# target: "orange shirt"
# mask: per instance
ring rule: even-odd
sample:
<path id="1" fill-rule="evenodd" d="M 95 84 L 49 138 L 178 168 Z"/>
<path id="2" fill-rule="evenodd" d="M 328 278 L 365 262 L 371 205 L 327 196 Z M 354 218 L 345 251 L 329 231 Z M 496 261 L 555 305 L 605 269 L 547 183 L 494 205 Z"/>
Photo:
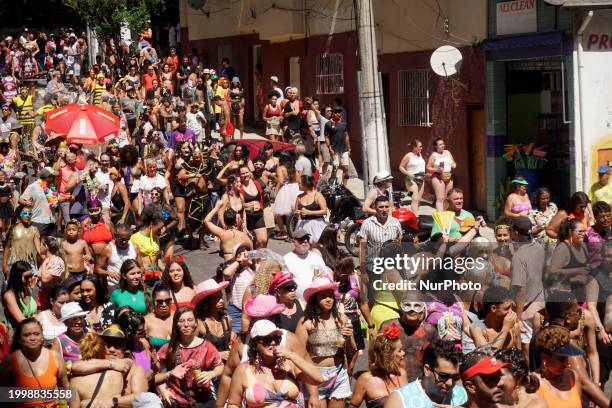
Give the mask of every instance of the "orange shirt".
<path id="1" fill-rule="evenodd" d="M 142 79 L 145 90 L 146 91 L 153 88 L 153 80 L 157 80 L 159 84 L 159 77 L 155 74 L 151 74 L 147 73 L 143 75 Z"/>
<path id="2" fill-rule="evenodd" d="M 179 64 L 179 60 L 178 55 L 171 56 L 171 55 L 167 57 L 166 62 L 168 65 L 171 71 L 175 71 L 178 68 Z"/>

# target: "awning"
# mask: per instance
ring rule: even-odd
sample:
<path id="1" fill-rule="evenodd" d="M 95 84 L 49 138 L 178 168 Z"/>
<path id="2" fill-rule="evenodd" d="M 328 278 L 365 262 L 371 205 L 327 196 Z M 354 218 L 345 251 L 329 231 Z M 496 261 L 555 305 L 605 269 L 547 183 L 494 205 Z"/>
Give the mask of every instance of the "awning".
<path id="1" fill-rule="evenodd" d="M 612 0 L 545 0 L 545 2 L 554 5 L 559 5 L 565 7 L 595 7 L 595 8 L 599 7 L 612 6 Z"/>
<path id="2" fill-rule="evenodd" d="M 573 46 L 572 41 L 572 36 L 567 34 L 562 31 L 556 31 L 552 32 L 508 36 L 484 41 L 481 46 L 486 53 L 487 60 L 495 61 L 498 60 L 506 60 L 549 57 L 567 55 L 571 54 Z"/>

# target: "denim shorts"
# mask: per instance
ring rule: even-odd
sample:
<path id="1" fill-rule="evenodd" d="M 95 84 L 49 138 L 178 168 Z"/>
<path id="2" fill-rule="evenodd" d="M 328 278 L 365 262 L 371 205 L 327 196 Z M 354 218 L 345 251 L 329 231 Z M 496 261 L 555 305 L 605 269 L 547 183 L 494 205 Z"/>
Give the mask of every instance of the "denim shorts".
<path id="1" fill-rule="evenodd" d="M 325 381 L 318 387 L 320 400 L 325 399 L 332 399 L 342 400 L 347 398 L 352 395 L 350 384 L 350 380 L 347 369 L 343 364 L 339 366 L 323 367 L 318 367 Z"/>

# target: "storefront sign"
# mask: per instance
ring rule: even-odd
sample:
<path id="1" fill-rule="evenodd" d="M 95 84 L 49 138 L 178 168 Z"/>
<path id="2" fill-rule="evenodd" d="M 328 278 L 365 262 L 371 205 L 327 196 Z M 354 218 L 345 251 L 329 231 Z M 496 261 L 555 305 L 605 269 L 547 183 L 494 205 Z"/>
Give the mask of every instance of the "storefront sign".
<path id="1" fill-rule="evenodd" d="M 591 51 L 597 51 L 612 50 L 612 30 L 608 33 L 602 32 L 597 32 L 589 34 L 587 38 L 586 45 L 586 50 Z"/>
<path id="2" fill-rule="evenodd" d="M 496 19 L 496 31 L 497 35 L 502 35 L 522 33 L 537 32 L 537 0 L 515 0 L 498 3 L 496 8 L 497 12 Z"/>

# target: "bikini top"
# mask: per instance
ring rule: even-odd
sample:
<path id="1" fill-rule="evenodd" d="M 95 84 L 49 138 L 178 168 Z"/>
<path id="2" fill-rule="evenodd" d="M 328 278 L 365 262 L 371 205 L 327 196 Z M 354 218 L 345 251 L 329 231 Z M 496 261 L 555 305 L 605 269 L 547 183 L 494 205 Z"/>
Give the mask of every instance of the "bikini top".
<path id="1" fill-rule="evenodd" d="M 278 381 L 274 381 L 274 390 L 269 389 L 263 384 L 258 382 L 253 370 L 248 363 L 244 363 L 247 379 L 247 386 L 244 391 L 244 398 L 248 408 L 262 408 L 266 407 L 289 408 L 297 408 L 297 401 L 299 394 L 299 389 L 291 371 L 287 373 L 289 378 Z"/>
<path id="2" fill-rule="evenodd" d="M 344 339 L 338 328 L 333 329 L 314 329 L 309 332 L 307 344 L 309 353 L 313 357 L 333 357 L 341 350 L 344 344 Z"/>
<path id="3" fill-rule="evenodd" d="M 106 243 L 111 242 L 113 238 L 110 230 L 103 221 L 98 223 L 90 226 L 86 228 L 83 234 L 83 238 L 89 245 L 102 242 Z"/>
<path id="4" fill-rule="evenodd" d="M 519 213 L 524 211 L 528 211 L 532 209 L 531 202 L 529 200 L 522 202 L 518 202 L 513 205 L 511 209 L 511 211 L 515 213 Z"/>
<path id="5" fill-rule="evenodd" d="M 298 209 L 307 209 L 311 211 L 318 211 L 322 209 L 315 199 L 312 203 L 305 205 L 298 201 Z M 308 219 L 323 218 L 322 216 L 306 215 L 301 217 L 304 219 Z M 305 195 L 306 194 L 301 194 L 300 199 Z"/>

